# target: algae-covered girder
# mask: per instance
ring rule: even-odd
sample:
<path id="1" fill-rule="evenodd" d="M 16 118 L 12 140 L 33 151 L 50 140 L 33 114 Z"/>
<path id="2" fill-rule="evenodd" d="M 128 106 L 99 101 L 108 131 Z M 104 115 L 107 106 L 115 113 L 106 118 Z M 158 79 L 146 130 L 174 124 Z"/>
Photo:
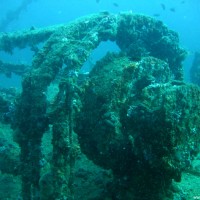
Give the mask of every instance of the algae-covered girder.
<path id="1" fill-rule="evenodd" d="M 65 25 L 58 25 L 60 26 L 56 26 L 44 28 L 35 28 L 33 27 L 28 30 L 21 31 L 17 31 L 13 33 L 0 33 L 0 50 L 3 51 L 10 53 L 12 53 L 14 48 L 17 48 L 15 47 L 22 49 L 27 47 L 28 46 L 32 47 L 30 46 L 36 45 L 42 42 L 44 42 L 54 33 L 59 29 Z"/>
<path id="2" fill-rule="evenodd" d="M 194 59 L 190 70 L 190 80 L 191 82 L 200 86 L 200 52 L 196 52 L 194 55 Z"/>
<path id="3" fill-rule="evenodd" d="M 1 73 L 6 75 L 7 77 L 11 77 L 12 75 L 12 73 L 22 76 L 26 71 L 28 71 L 29 68 L 30 70 L 30 66 L 23 64 L 14 64 L 2 62 L 0 59 L 0 75 Z"/>
<path id="4" fill-rule="evenodd" d="M 53 124 L 53 149 L 52 172 L 54 190 L 52 196 L 53 199 L 73 199 L 73 191 L 72 186 L 73 176 L 73 166 L 76 149 L 73 145 L 73 138 L 74 118 L 81 117 L 76 115 L 83 100 L 83 106 L 86 93 L 80 89 L 76 81 L 78 72 L 93 50 L 103 41 L 111 40 L 117 43 L 124 55 L 131 58 L 131 62 L 127 61 L 127 65 L 119 73 L 120 82 L 114 81 L 113 77 L 110 79 L 114 85 L 116 90 L 114 94 L 116 95 L 115 103 L 113 108 L 120 109 L 120 107 L 125 100 L 127 95 L 133 96 L 128 88 L 119 95 L 118 91 L 129 76 L 129 69 L 133 74 L 138 67 L 141 69 L 137 73 L 141 75 L 141 80 L 145 79 L 147 83 L 141 85 L 142 81 L 135 79 L 141 90 L 148 86 L 153 81 L 152 77 L 155 78 L 156 83 L 160 83 L 159 80 L 166 81 L 171 77 L 181 81 L 182 79 L 182 62 L 184 58 L 185 52 L 179 45 L 178 37 L 176 33 L 168 29 L 162 22 L 143 15 L 135 15 L 131 13 L 115 14 L 111 14 L 107 12 L 83 17 L 69 24 L 61 26 L 8 34 L 4 34 L 0 36 L 0 49 L 10 53 L 16 47 L 23 48 L 37 44 L 46 41 L 43 47 L 35 54 L 32 64 L 32 68 L 24 77 L 22 84 L 22 92 L 19 100 L 17 106 L 15 126 L 16 140 L 19 144 L 21 149 L 22 175 L 22 195 L 23 199 L 39 199 L 39 187 L 41 155 L 40 147 L 43 134 L 47 129 L 50 122 Z M 105 155 L 113 165 L 106 165 L 106 167 L 113 166 L 113 171 L 118 172 L 124 171 L 120 168 L 120 163 L 125 162 L 130 162 L 138 156 L 131 158 L 127 153 L 125 157 L 123 152 L 127 152 L 124 148 L 128 144 L 128 150 L 132 148 L 134 137 L 127 135 L 124 128 L 124 134 L 120 134 L 121 125 L 120 116 L 115 116 L 115 112 L 109 111 L 99 116 L 97 111 L 94 116 L 101 117 L 105 118 L 105 127 L 100 131 L 115 130 L 117 139 L 111 146 L 107 143 L 112 135 L 106 135 L 107 140 L 102 140 L 103 143 L 92 143 L 93 148 L 100 149 L 105 146 L 109 149 L 111 147 L 117 151 L 107 155 L 99 154 L 99 162 L 106 162 Z M 62 68 L 64 63 L 67 67 L 63 69 L 65 75 L 60 81 L 57 99 L 61 100 L 55 107 L 54 112 L 55 116 L 49 121 L 47 110 L 48 102 L 47 104 L 46 93 L 47 88 Z M 142 77 L 142 68 L 151 67 L 159 70 L 152 72 L 151 77 Z M 118 159 L 115 166 L 112 155 L 118 152 L 119 154 Z M 163 70 L 168 74 L 160 76 L 155 72 L 160 72 L 163 66 L 167 66 Z M 104 99 L 102 97 L 97 100 L 100 105 L 104 103 Z M 81 120 L 84 120 L 84 115 L 88 111 L 83 107 L 83 115 Z M 86 139 L 85 135 L 81 135 L 80 141 Z M 118 64 L 117 62 L 113 71 L 118 70 Z M 91 121 L 85 121 L 85 125 L 89 126 Z M 84 149 L 86 152 L 92 150 L 88 144 L 88 149 Z M 144 62 L 143 57 L 153 57 L 148 59 Z M 98 78 L 99 74 L 91 73 L 91 78 L 92 74 Z M 77 132 L 82 129 L 76 125 Z M 77 102 L 80 102 L 79 108 L 77 110 Z M 122 73 L 127 76 L 120 78 Z M 132 166 L 124 166 L 129 168 L 130 172 Z M 110 95 L 104 90 L 105 95 Z M 104 75 L 106 79 L 109 73 Z M 81 92 L 82 98 L 78 98 Z M 124 173 L 115 173 L 119 175 Z M 110 100 L 113 100 L 111 95 Z"/>

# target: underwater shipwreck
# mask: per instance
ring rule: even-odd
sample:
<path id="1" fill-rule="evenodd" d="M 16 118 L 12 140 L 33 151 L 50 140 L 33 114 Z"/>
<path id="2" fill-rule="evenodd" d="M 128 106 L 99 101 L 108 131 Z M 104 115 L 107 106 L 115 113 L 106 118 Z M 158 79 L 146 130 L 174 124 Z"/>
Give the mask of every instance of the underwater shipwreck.
<path id="1" fill-rule="evenodd" d="M 73 199 L 120 200 L 149 199 L 153 200 L 170 199 L 183 199 L 180 194 L 172 189 L 172 182 L 180 182 L 184 170 L 189 169 L 192 161 L 199 154 L 200 130 L 200 90 L 198 86 L 183 82 L 183 63 L 187 52 L 179 46 L 179 39 L 177 33 L 167 28 L 162 22 L 150 17 L 129 13 L 113 14 L 105 12 L 80 18 L 68 24 L 38 29 L 33 27 L 29 30 L 10 33 L 0 33 L 0 50 L 11 54 L 15 48 L 23 49 L 30 47 L 34 53 L 31 66 L 0 62 L 0 73 L 8 75 L 15 73 L 22 76 L 22 91 L 17 93 L 2 88 L 0 92 L 0 115 L 1 123 L 11 126 L 13 133 L 13 141 L 0 137 L 0 166 L 1 174 L 6 174 L 17 180 L 18 191 L 14 193 L 20 195 L 14 199 L 33 200 L 64 200 Z M 102 41 L 111 41 L 116 43 L 120 49 L 120 53 L 109 53 L 95 64 L 88 74 L 80 70 L 93 51 Z M 87 193 L 82 192 L 88 175 L 93 177 L 93 173 L 87 174 L 82 165 L 77 165 L 82 154 L 86 155 L 89 160 L 102 171 L 96 174 L 97 178 L 86 187 L 96 188 L 91 184 L 101 185 L 101 189 Z M 45 146 L 44 136 L 50 138 L 49 147 Z M 83 178 L 82 185 L 75 182 L 78 176 Z M 89 161 L 84 162 L 86 168 Z"/>

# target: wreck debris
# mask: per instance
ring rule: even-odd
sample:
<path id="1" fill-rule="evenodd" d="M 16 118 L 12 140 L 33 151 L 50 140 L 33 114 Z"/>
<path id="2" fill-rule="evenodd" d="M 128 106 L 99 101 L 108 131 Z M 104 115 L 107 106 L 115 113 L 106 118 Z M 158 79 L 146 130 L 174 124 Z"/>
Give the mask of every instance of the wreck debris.
<path id="1" fill-rule="evenodd" d="M 30 69 L 30 66 L 28 66 L 24 64 L 17 64 L 5 63 L 1 61 L 0 62 L 0 75 L 1 73 L 6 75 L 6 76 L 10 78 L 12 75 L 12 73 L 14 73 L 21 76 L 24 75 L 27 70 Z"/>
<path id="2" fill-rule="evenodd" d="M 52 124 L 53 140 L 53 154 L 51 164 L 51 182 L 54 189 L 52 199 L 73 199 L 73 172 L 74 164 L 79 148 L 76 142 L 77 135 L 79 140 L 82 151 L 97 164 L 107 169 L 112 169 L 115 176 L 113 192 L 123 199 L 131 199 L 130 194 L 139 198 L 143 195 L 152 194 L 148 199 L 157 199 L 168 191 L 172 179 L 180 182 L 182 170 L 187 167 L 188 160 L 198 152 L 199 132 L 199 119 L 200 92 L 197 87 L 183 83 L 183 70 L 182 63 L 186 53 L 179 45 L 178 35 L 164 26 L 162 22 L 142 15 L 134 15 L 130 13 L 124 13 L 116 15 L 105 12 L 81 18 L 69 24 L 55 27 L 0 36 L 0 49 L 10 53 L 16 47 L 23 48 L 45 42 L 44 46 L 34 56 L 31 68 L 25 75 L 22 84 L 22 93 L 16 105 L 15 121 L 13 125 L 15 130 L 15 138 L 21 148 L 22 194 L 23 199 L 39 199 L 40 189 L 39 185 L 41 176 L 41 141 L 44 133 Z M 103 41 L 115 41 L 121 50 L 121 54 L 109 54 L 98 63 L 91 72 L 86 83 L 78 84 L 79 71 L 93 50 Z M 62 69 L 63 73 L 58 81 L 59 87 L 55 100 L 49 104 L 47 100 L 47 89 Z M 140 191 L 137 187 L 136 181 L 140 182 Z M 127 187 L 120 187 L 122 183 Z M 177 157 L 177 152 L 181 152 Z"/>
<path id="3" fill-rule="evenodd" d="M 200 52 L 196 52 L 194 55 L 194 59 L 190 70 L 190 76 L 191 82 L 200 86 Z"/>

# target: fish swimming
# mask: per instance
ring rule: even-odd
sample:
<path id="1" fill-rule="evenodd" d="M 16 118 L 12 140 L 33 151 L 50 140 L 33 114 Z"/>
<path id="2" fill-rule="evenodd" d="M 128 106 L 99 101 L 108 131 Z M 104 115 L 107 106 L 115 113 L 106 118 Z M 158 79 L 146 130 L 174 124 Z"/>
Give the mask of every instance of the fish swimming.
<path id="1" fill-rule="evenodd" d="M 119 5 L 115 2 L 112 4 L 116 7 L 119 7 Z"/>
<path id="2" fill-rule="evenodd" d="M 172 12 L 175 12 L 176 11 L 175 8 L 170 8 L 171 13 Z"/>
<path id="3" fill-rule="evenodd" d="M 161 3 L 163 4 L 160 4 L 163 10 L 166 10 L 166 8 L 165 4 Z"/>
<path id="4" fill-rule="evenodd" d="M 154 17 L 159 17 L 161 15 L 158 13 L 153 14 Z"/>

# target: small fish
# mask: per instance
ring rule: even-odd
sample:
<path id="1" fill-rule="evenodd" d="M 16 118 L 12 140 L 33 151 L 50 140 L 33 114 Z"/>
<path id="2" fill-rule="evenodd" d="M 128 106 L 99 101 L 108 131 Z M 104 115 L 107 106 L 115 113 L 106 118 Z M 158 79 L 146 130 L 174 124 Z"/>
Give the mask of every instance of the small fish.
<path id="1" fill-rule="evenodd" d="M 161 15 L 158 13 L 153 14 L 154 17 L 159 17 Z"/>
<path id="2" fill-rule="evenodd" d="M 110 15 L 109 11 L 101 11 L 100 14 L 108 16 L 109 15 Z"/>
<path id="3" fill-rule="evenodd" d="M 181 4 L 184 4 L 186 2 L 184 1 L 185 0 L 181 1 Z"/>
<path id="4" fill-rule="evenodd" d="M 166 8 L 165 4 L 161 3 L 163 4 L 160 4 L 163 10 L 166 10 Z"/>
<path id="5" fill-rule="evenodd" d="M 176 11 L 175 8 L 170 8 L 171 13 L 172 12 L 175 12 Z"/>
<path id="6" fill-rule="evenodd" d="M 32 31 L 36 29 L 34 26 L 31 26 L 30 29 L 30 31 Z"/>
<path id="7" fill-rule="evenodd" d="M 119 5 L 115 2 L 112 4 L 116 7 L 119 7 Z"/>

